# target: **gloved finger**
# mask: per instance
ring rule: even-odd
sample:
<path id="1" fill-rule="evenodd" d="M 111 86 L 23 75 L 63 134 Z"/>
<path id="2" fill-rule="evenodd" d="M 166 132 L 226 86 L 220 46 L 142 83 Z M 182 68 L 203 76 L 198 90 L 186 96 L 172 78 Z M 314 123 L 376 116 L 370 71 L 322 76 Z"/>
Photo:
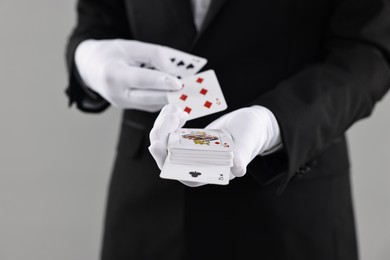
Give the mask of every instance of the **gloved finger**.
<path id="1" fill-rule="evenodd" d="M 181 126 L 180 119 L 176 118 L 172 119 L 167 119 L 165 124 L 164 122 L 164 124 L 153 127 L 153 128 L 150 133 L 150 139 L 151 143 L 158 140 L 159 141 L 165 144 L 169 143 L 168 142 L 168 138 L 170 133 L 182 127 Z"/>
<path id="2" fill-rule="evenodd" d="M 148 149 L 155 160 L 158 166 L 161 170 L 165 162 L 168 153 L 167 148 L 169 133 L 174 131 L 184 125 L 189 115 L 183 111 L 178 107 L 174 105 L 166 105 L 161 111 L 154 124 L 149 136 L 150 140 L 150 145 Z"/>
<path id="3" fill-rule="evenodd" d="M 167 73 L 155 70 L 143 68 L 136 67 L 129 65 L 122 61 L 111 61 L 105 65 L 104 71 L 106 84 L 110 86 L 116 85 L 117 86 L 121 86 L 122 88 L 135 89 L 163 90 L 168 91 L 179 91 L 182 87 L 182 82 L 177 78 Z"/>
<path id="4" fill-rule="evenodd" d="M 181 183 L 187 186 L 192 187 L 198 187 L 208 184 L 206 183 L 199 182 L 195 182 L 185 181 L 179 180 Z"/>
<path id="5" fill-rule="evenodd" d="M 168 103 L 167 94 L 165 91 L 151 90 L 128 89 L 126 89 L 125 92 L 125 98 L 124 96 L 125 101 L 129 104 L 129 108 L 136 106 L 140 107 L 144 107 L 157 108 L 159 110 Z M 156 112 L 154 111 L 149 111 L 152 112 Z"/>
<path id="6" fill-rule="evenodd" d="M 234 154 L 233 163 L 233 167 L 231 167 L 231 173 L 236 177 L 241 177 L 245 175 L 247 168 L 246 170 L 247 165 L 243 160 L 241 157 L 239 152 L 235 152 Z"/>
<path id="7" fill-rule="evenodd" d="M 165 144 L 157 140 L 157 141 L 152 142 L 150 146 L 148 148 L 152 156 L 156 162 L 160 170 L 162 170 L 162 168 L 165 162 L 166 158 L 168 154 L 167 152 L 167 148 Z"/>
<path id="8" fill-rule="evenodd" d="M 229 114 L 225 114 L 212 122 L 205 127 L 205 129 L 221 129 L 226 128 L 226 125 L 229 118 Z"/>
<path id="9" fill-rule="evenodd" d="M 233 163 L 233 167 L 231 167 L 231 173 L 236 177 L 240 177 L 244 176 L 247 170 L 247 168 L 246 170 L 247 165 L 242 159 L 239 152 L 235 153 L 234 154 Z"/>
<path id="10" fill-rule="evenodd" d="M 168 56 L 166 51 L 167 47 L 160 45 L 132 40 L 123 40 L 119 39 L 115 41 L 117 45 L 122 51 L 125 59 L 131 63 L 142 63 L 146 64 L 151 65 L 162 71 L 167 72 L 173 71 L 175 69 L 175 65 L 170 61 L 170 57 Z"/>
<path id="11" fill-rule="evenodd" d="M 241 177 L 246 174 L 247 169 L 247 165 L 249 164 L 252 159 L 252 155 L 250 150 L 248 150 L 251 146 L 247 144 L 246 140 L 242 139 L 246 137 L 242 132 L 236 132 L 240 130 L 239 129 L 235 130 L 236 129 L 231 129 L 230 133 L 232 137 L 234 144 L 234 148 L 233 155 L 234 153 L 233 162 L 233 166 L 231 169 L 232 174 L 237 177 Z"/>
<path id="12" fill-rule="evenodd" d="M 252 158 L 251 157 L 252 155 L 250 150 L 248 150 L 250 146 L 245 139 L 247 136 L 244 130 L 240 127 L 236 127 L 228 122 L 226 129 L 228 133 L 230 133 L 232 139 L 234 144 L 234 148 L 233 155 L 234 153 L 233 162 L 233 167 L 231 167 L 231 171 L 234 176 L 239 177 L 244 176 L 247 170 L 247 166 L 250 162 Z"/>
<path id="13" fill-rule="evenodd" d="M 169 105 L 164 106 L 156 120 L 152 129 L 150 133 L 150 139 L 151 143 L 157 140 L 162 141 L 160 142 L 166 143 L 168 139 L 169 133 L 174 131 L 184 126 L 185 122 L 186 122 L 189 115 L 177 106 L 171 104 L 167 104 Z"/>

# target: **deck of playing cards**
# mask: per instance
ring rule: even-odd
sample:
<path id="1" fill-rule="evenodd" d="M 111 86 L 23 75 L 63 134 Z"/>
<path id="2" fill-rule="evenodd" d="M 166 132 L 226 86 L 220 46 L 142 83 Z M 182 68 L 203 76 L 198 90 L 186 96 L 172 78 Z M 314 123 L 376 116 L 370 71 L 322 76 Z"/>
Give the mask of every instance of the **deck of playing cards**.
<path id="1" fill-rule="evenodd" d="M 168 144 L 168 155 L 160 175 L 161 178 L 204 183 L 225 185 L 229 183 L 230 169 L 233 165 L 233 142 L 229 133 L 219 129 L 180 129 L 170 134 Z"/>

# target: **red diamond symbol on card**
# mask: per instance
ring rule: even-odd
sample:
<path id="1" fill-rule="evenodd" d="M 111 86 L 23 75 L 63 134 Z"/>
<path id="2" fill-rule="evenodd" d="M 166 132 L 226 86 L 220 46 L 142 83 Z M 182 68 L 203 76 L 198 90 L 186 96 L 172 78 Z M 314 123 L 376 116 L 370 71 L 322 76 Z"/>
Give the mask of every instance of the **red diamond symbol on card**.
<path id="1" fill-rule="evenodd" d="M 188 113 L 189 115 L 192 110 L 191 108 L 187 107 L 185 107 L 184 111 Z"/>
<path id="2" fill-rule="evenodd" d="M 205 94 L 209 91 L 208 90 L 203 88 L 200 90 L 200 94 L 205 95 L 207 95 Z"/>
<path id="3" fill-rule="evenodd" d="M 180 97 L 181 100 L 185 101 L 186 100 L 188 96 L 184 94 L 183 93 Z"/>
<path id="4" fill-rule="evenodd" d="M 212 103 L 208 101 L 207 100 L 204 104 L 205 107 L 210 108 L 212 105 Z"/>
<path id="5" fill-rule="evenodd" d="M 202 83 L 204 79 L 200 77 L 195 81 L 198 83 Z"/>

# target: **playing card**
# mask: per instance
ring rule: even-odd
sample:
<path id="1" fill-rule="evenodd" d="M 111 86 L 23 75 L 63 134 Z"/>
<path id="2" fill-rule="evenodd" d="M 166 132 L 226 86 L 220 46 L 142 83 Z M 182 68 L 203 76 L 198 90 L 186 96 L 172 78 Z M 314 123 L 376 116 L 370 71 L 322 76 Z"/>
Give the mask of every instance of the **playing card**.
<path id="1" fill-rule="evenodd" d="M 212 184 L 216 184 L 225 185 L 229 183 L 230 167 L 222 166 L 198 165 L 190 165 L 174 164 L 169 162 L 169 158 L 165 163 L 161 172 L 160 177 L 166 179 L 181 180 L 185 181 L 200 182 Z"/>
<path id="2" fill-rule="evenodd" d="M 197 157 L 191 156 L 187 157 L 183 156 L 178 156 L 172 157 L 172 153 L 168 153 L 170 163 L 178 164 L 195 165 L 212 165 L 227 166 L 232 167 L 233 165 L 233 157 L 229 158 L 217 158 L 211 159 L 208 157 Z"/>
<path id="3" fill-rule="evenodd" d="M 206 65 L 207 61 L 207 59 L 197 56 L 168 47 L 164 47 L 164 50 L 172 63 L 173 63 L 175 67 L 176 68 L 171 71 L 168 72 L 180 78 L 182 78 L 194 75 L 198 72 Z"/>
<path id="4" fill-rule="evenodd" d="M 233 149 L 233 143 L 230 137 L 220 129 L 206 129 L 186 128 L 177 130 L 169 135 L 168 145 L 168 149 L 171 150 L 175 149 L 188 150 L 216 151 L 231 152 Z M 217 155 L 222 153 L 213 153 Z"/>
<path id="5" fill-rule="evenodd" d="M 180 91 L 174 92 L 170 92 L 168 95 L 168 102 L 171 104 L 177 105 L 189 114 L 188 120 L 190 120 L 208 115 L 222 111 L 227 108 L 227 104 L 215 73 L 214 70 L 210 70 L 188 77 L 182 79 L 183 87 Z"/>

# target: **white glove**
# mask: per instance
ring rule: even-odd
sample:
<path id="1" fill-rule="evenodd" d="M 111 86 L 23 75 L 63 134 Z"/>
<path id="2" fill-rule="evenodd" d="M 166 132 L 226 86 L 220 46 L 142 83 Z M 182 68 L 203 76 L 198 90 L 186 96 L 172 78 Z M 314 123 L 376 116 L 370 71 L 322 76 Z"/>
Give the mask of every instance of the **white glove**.
<path id="1" fill-rule="evenodd" d="M 182 85 L 181 81 L 168 73 L 174 69 L 174 65 L 170 61 L 169 57 L 165 54 L 163 46 L 130 40 L 114 39 L 116 40 L 88 40 L 84 41 L 77 47 L 75 55 L 75 62 L 79 73 L 82 79 L 87 86 L 99 94 L 112 105 L 119 108 L 130 109 L 136 109 L 151 112 L 159 111 L 162 107 L 168 103 L 167 98 L 167 92 L 180 90 Z M 139 67 L 142 63 L 159 69 L 160 71 Z"/>
<path id="2" fill-rule="evenodd" d="M 258 106 L 253 106 L 236 110 L 221 117 L 210 124 L 205 128 L 212 129 L 226 129 L 231 135 L 235 145 L 233 165 L 231 169 L 230 180 L 234 178 L 243 176 L 246 172 L 246 167 L 256 156 L 271 153 L 281 148 L 280 130 L 276 119 L 270 110 L 264 107 Z M 183 127 L 189 115 L 174 105 L 167 105 L 162 110 L 156 120 L 150 134 L 150 142 L 149 151 L 157 163 L 158 166 L 161 170 L 168 154 L 167 149 L 169 133 Z M 185 185 L 193 187 L 204 185 L 205 183 L 181 181 Z"/>
<path id="3" fill-rule="evenodd" d="M 280 130 L 276 119 L 271 111 L 264 107 L 260 106 L 253 106 L 236 110 L 221 117 L 209 124 L 206 128 L 213 129 L 226 129 L 231 134 L 234 144 L 234 153 L 233 166 L 231 169 L 231 173 L 236 177 L 242 177 L 246 172 L 247 165 L 258 155 L 262 155 L 271 153 L 281 148 L 282 145 L 280 135 Z"/>
<path id="4" fill-rule="evenodd" d="M 171 104 L 164 107 L 161 111 L 155 122 L 153 127 L 150 133 L 150 143 L 149 150 L 151 154 L 155 160 L 160 170 L 163 168 L 168 152 L 167 148 L 169 135 L 172 132 L 183 127 L 186 122 L 188 117 L 188 113 L 184 112 L 181 108 Z M 179 181 L 188 186 L 193 187 L 204 185 L 204 183 L 184 181 Z"/>

